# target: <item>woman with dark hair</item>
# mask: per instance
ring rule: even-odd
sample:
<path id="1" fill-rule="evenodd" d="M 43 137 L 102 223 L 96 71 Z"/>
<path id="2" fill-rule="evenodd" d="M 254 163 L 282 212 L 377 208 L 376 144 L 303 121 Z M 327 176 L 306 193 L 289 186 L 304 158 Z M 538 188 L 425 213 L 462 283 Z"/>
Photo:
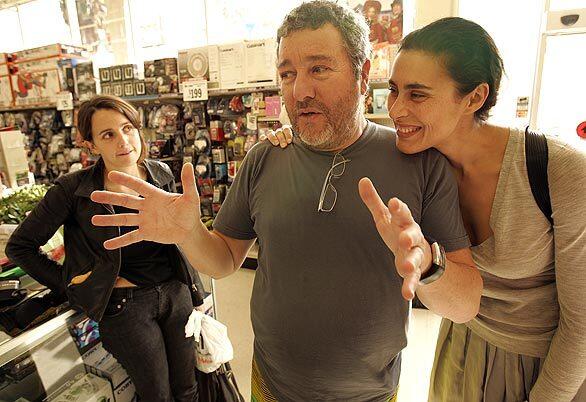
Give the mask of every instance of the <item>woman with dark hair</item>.
<path id="1" fill-rule="evenodd" d="M 547 170 L 552 208 L 553 226 L 534 200 L 527 173 L 524 130 L 487 123 L 490 109 L 495 105 L 504 68 L 497 47 L 488 33 L 476 23 L 460 18 L 444 18 L 411 33 L 403 39 L 389 82 L 388 109 L 397 131 L 397 146 L 403 153 L 412 154 L 434 147 L 448 158 L 458 182 L 460 206 L 472 247 L 473 258 L 481 272 L 484 284 L 479 314 L 471 321 L 460 325 L 445 319 L 441 323 L 428 401 L 499 402 L 540 401 L 586 401 L 586 313 L 583 305 L 586 292 L 586 219 L 583 214 L 586 195 L 586 153 L 556 137 L 547 137 L 549 163 Z M 291 133 L 279 132 L 268 137 L 274 145 L 286 146 Z"/>
<path id="2" fill-rule="evenodd" d="M 169 167 L 163 163 L 145 158 L 147 147 L 142 134 L 138 112 L 129 104 L 120 98 L 102 95 L 85 102 L 80 107 L 77 126 L 86 147 L 99 158 L 94 166 L 59 177 L 40 202 L 12 235 L 6 248 L 7 256 L 40 283 L 61 294 L 66 294 L 72 306 L 81 309 L 91 318 L 98 321 L 103 345 L 126 369 L 142 400 L 171 401 L 197 401 L 198 390 L 195 375 L 195 349 L 194 338 L 185 338 L 184 327 L 194 306 L 203 303 L 203 291 L 199 277 L 176 246 L 145 241 L 114 251 L 104 249 L 103 241 L 126 232 L 131 237 L 133 228 L 97 227 L 90 222 L 93 215 L 107 213 L 132 213 L 136 210 L 94 203 L 90 199 L 90 194 L 96 189 L 136 195 L 131 190 L 108 181 L 108 173 L 113 170 L 128 173 L 167 191 L 175 191 L 174 177 Z M 64 230 L 65 260 L 63 266 L 57 265 L 38 250 L 63 224 Z"/>

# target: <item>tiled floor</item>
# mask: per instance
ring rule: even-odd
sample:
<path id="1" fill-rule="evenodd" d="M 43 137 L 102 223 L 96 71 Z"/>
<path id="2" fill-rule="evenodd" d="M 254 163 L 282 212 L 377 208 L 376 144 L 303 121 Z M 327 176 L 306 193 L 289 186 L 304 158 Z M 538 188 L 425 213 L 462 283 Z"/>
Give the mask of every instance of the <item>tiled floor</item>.
<path id="1" fill-rule="evenodd" d="M 235 355 L 232 365 L 242 393 L 245 397 L 246 401 L 250 401 L 250 384 L 252 349 L 252 328 L 250 322 L 250 313 L 249 304 L 254 276 L 254 271 L 242 269 L 235 274 L 216 282 L 216 293 L 219 319 L 228 326 L 229 335 L 234 347 Z M 418 310 L 413 311 L 408 337 L 408 345 L 404 352 L 398 402 L 423 402 L 427 400 L 428 385 L 440 320 L 437 316 L 426 310 Z"/>

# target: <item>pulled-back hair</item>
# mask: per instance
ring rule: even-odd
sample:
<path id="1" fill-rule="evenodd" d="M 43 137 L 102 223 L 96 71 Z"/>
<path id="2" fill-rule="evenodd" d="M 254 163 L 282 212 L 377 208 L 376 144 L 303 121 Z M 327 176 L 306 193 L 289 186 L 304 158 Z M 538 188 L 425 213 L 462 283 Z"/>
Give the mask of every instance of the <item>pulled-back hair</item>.
<path id="1" fill-rule="evenodd" d="M 438 57 L 450 76 L 456 83 L 460 94 L 465 95 L 474 90 L 479 84 L 486 83 L 489 87 L 489 94 L 482 107 L 474 113 L 477 120 L 486 120 L 489 115 L 489 110 L 495 105 L 504 69 L 503 61 L 491 36 L 479 25 L 471 21 L 457 17 L 449 17 L 438 20 L 408 34 L 401 42 L 400 50 L 419 50 Z"/>

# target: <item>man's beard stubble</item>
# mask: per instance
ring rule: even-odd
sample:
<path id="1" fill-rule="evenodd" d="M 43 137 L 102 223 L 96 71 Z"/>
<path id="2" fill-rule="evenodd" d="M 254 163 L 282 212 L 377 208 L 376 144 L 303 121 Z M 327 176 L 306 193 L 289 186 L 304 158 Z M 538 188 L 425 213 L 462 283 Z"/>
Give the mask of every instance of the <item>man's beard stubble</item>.
<path id="1" fill-rule="evenodd" d="M 297 133 L 300 140 L 311 148 L 324 151 L 337 150 L 342 146 L 346 145 L 355 134 L 355 130 L 358 128 L 363 109 L 361 106 L 361 95 L 356 99 L 354 93 L 350 93 L 337 104 L 341 106 L 333 111 L 329 110 L 325 105 L 317 100 L 313 99 L 300 102 L 296 102 L 295 108 L 291 116 L 291 120 L 294 132 Z M 322 113 L 326 120 L 326 126 L 321 132 L 315 133 L 311 126 L 300 127 L 299 122 L 298 109 L 311 108 L 317 109 Z"/>

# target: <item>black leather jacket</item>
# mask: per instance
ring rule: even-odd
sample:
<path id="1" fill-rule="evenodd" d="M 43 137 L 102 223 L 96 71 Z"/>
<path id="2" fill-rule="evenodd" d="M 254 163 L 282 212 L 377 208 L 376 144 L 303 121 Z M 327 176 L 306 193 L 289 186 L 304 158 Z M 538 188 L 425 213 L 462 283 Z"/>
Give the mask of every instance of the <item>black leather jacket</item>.
<path id="1" fill-rule="evenodd" d="M 18 265 L 37 281 L 55 291 L 67 294 L 70 304 L 82 310 L 91 318 L 97 321 L 101 319 L 107 304 L 120 269 L 121 259 L 121 250 L 106 250 L 103 245 L 104 241 L 121 235 L 118 227 L 98 227 L 91 223 L 91 216 L 113 212 L 112 206 L 96 203 L 90 200 L 90 194 L 95 190 L 104 189 L 104 165 L 101 158 L 94 166 L 59 177 L 44 197 L 11 236 L 6 247 L 6 254 L 12 262 Z M 177 278 L 188 285 L 191 291 L 194 307 L 203 303 L 204 291 L 199 276 L 176 246 L 171 246 L 169 260 L 174 266 Z M 175 191 L 174 177 L 169 167 L 161 162 L 145 159 L 144 164 L 153 183 L 158 187 L 171 192 Z M 62 266 L 51 260 L 39 250 L 54 234 L 64 224 L 65 261 Z M 70 284 L 72 277 L 91 272 L 88 278 L 80 284 Z"/>

